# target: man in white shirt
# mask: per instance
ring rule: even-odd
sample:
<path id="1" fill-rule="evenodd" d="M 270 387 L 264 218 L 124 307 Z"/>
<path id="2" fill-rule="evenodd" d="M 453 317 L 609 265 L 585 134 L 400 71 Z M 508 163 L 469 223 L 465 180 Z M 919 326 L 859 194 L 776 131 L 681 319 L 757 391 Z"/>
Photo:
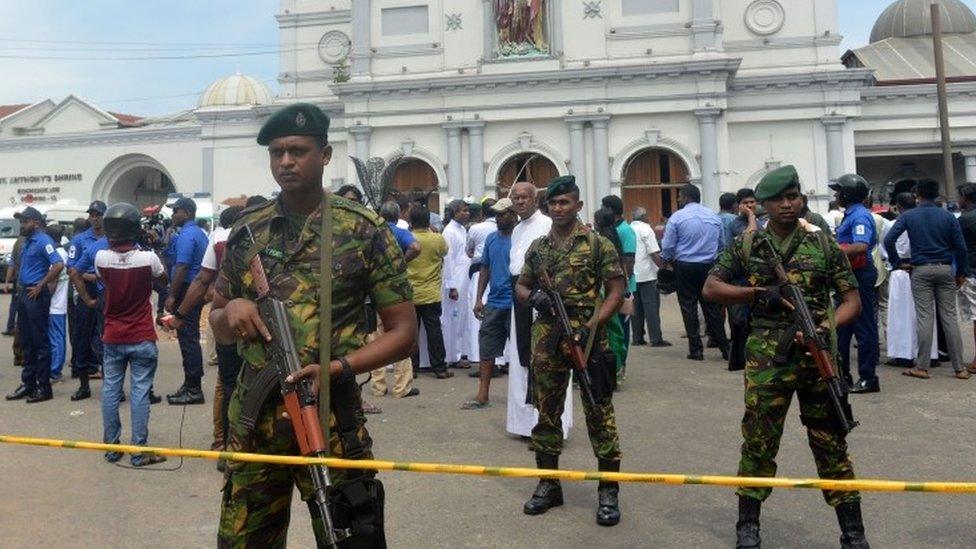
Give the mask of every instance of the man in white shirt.
<path id="1" fill-rule="evenodd" d="M 512 330 L 510 341 L 515 342 L 516 351 L 509 358 L 510 367 L 509 372 L 507 419 L 507 432 L 521 436 L 531 436 L 531 431 L 537 422 L 538 412 L 530 402 L 529 371 L 532 357 L 531 328 L 533 321 L 533 309 L 514 299 Z M 518 182 L 511 188 L 510 197 L 520 221 L 513 230 L 511 238 L 510 267 L 513 289 L 524 265 L 526 252 L 534 240 L 548 234 L 552 225 L 551 219 L 538 210 L 537 190 L 534 184 L 527 182 Z M 572 402 L 570 390 L 567 395 L 562 421 L 565 436 L 572 425 Z"/>
<path id="2" fill-rule="evenodd" d="M 441 319 L 448 368 L 457 368 L 461 366 L 461 357 L 466 354 L 467 346 L 466 319 L 469 311 L 467 294 L 469 281 L 468 274 L 471 261 L 466 252 L 467 238 L 467 231 L 465 227 L 470 215 L 468 205 L 462 200 L 454 200 L 448 206 L 448 216 L 450 220 L 444 228 L 442 233 L 448 246 L 448 253 L 444 260 L 443 269 L 443 306 Z"/>
<path id="3" fill-rule="evenodd" d="M 667 347 L 673 345 L 662 337 L 660 318 L 660 294 L 657 287 L 657 273 L 663 262 L 660 256 L 660 247 L 653 229 L 647 222 L 648 216 L 646 209 L 638 206 L 633 213 L 633 220 L 630 224 L 637 237 L 637 244 L 635 258 L 634 274 L 637 284 L 637 301 L 632 326 L 634 341 L 643 341 L 645 319 L 649 343 L 653 347 Z"/>
<path id="4" fill-rule="evenodd" d="M 50 308 L 48 334 L 51 347 L 51 382 L 61 381 L 62 371 L 66 356 L 66 325 L 68 282 L 68 272 L 63 269 L 59 275 L 55 289 L 52 293 Z M 66 265 L 68 255 L 67 250 L 60 244 L 63 236 L 63 228 L 57 224 L 53 224 L 45 229 L 57 245 L 55 249 Z"/>
<path id="5" fill-rule="evenodd" d="M 479 282 L 483 251 L 486 240 L 490 234 L 497 232 L 497 224 L 494 211 L 490 208 L 496 203 L 494 199 L 487 199 L 480 207 L 485 219 L 470 226 L 467 233 L 466 252 L 471 261 L 469 271 L 468 298 L 469 308 L 467 322 L 467 345 L 466 354 L 470 363 L 480 363 L 479 334 L 481 323 L 473 314 L 473 310 L 477 297 L 477 290 Z M 480 373 L 476 371 L 471 373 L 471 377 L 477 377 Z"/>

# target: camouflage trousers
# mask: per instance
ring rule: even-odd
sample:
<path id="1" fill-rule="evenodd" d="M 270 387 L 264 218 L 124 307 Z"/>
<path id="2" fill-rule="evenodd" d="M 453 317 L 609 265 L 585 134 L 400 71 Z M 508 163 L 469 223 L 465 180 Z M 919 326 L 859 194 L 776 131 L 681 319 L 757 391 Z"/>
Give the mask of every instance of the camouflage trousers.
<path id="1" fill-rule="evenodd" d="M 537 423 L 532 430 L 530 450 L 559 456 L 563 446 L 563 433 L 561 417 L 564 411 L 567 392 L 571 378 L 572 366 L 565 340 L 554 345 L 555 329 L 552 322 L 542 317 L 533 325 L 533 346 L 532 369 L 534 377 L 534 398 L 539 414 Z M 594 407 L 582 398 L 582 403 L 589 437 L 595 456 L 599 459 L 617 461 L 621 459 L 619 438 L 611 395 L 607 396 Z M 611 353 L 605 331 L 601 329 L 594 344 L 593 353 Z M 574 329 L 584 324 L 587 319 L 570 317 Z"/>
<path id="2" fill-rule="evenodd" d="M 219 548 L 285 548 L 291 508 L 292 495 L 296 485 L 303 501 L 310 502 L 313 496 L 312 482 L 307 468 L 299 466 L 278 466 L 254 463 L 228 462 L 224 485 L 218 539 Z M 227 451 L 284 455 L 301 455 L 289 419 L 281 417 L 286 409 L 278 392 L 274 390 L 262 407 L 254 428 L 249 434 L 241 427 L 239 419 L 247 390 L 242 375 L 232 396 L 228 412 L 230 433 Z M 361 459 L 372 459 L 372 442 L 364 426 L 365 418 L 362 412 L 361 401 L 357 395 L 358 409 L 359 437 L 367 449 Z M 330 422 L 330 455 L 339 457 L 343 455 L 333 416 Z M 319 547 L 323 547 L 323 522 L 310 504 L 313 530 Z M 348 479 L 348 470 L 331 469 L 330 476 L 334 485 Z"/>
<path id="3" fill-rule="evenodd" d="M 776 365 L 773 359 L 783 330 L 769 329 L 753 329 L 746 343 L 745 394 L 745 411 L 742 423 L 743 440 L 738 476 L 761 477 L 774 477 L 777 469 L 776 460 L 785 420 L 794 392 L 799 398 L 801 420 L 807 429 L 808 441 L 814 457 L 819 477 L 829 479 L 854 479 L 854 472 L 848 454 L 845 436 L 834 432 L 829 426 L 828 418 L 830 407 L 827 386 L 821 379 L 812 358 L 806 356 L 803 349 L 795 345 L 785 366 Z M 860 500 L 859 492 L 823 491 L 827 503 L 832 506 Z M 772 493 L 770 488 L 740 488 L 736 493 L 763 501 Z"/>

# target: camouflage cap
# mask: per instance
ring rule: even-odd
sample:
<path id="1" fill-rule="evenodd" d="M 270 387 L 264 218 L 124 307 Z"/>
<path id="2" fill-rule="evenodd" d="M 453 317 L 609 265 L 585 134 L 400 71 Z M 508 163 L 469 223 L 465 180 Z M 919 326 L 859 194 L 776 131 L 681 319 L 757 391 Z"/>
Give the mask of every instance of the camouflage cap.
<path id="1" fill-rule="evenodd" d="M 273 140 L 280 137 L 302 135 L 321 137 L 326 139 L 330 123 L 329 117 L 317 106 L 307 103 L 295 103 L 280 110 L 269 118 L 260 129 L 257 139 L 259 145 L 266 146 Z"/>
<path id="2" fill-rule="evenodd" d="M 546 189 L 546 199 L 549 199 L 553 197 L 574 192 L 578 194 L 580 190 L 576 182 L 575 176 L 570 175 L 565 176 L 559 176 L 551 180 Z"/>
<path id="3" fill-rule="evenodd" d="M 781 194 L 785 190 L 791 186 L 795 186 L 799 187 L 800 183 L 798 174 L 794 166 L 788 165 L 777 169 L 765 175 L 755 189 L 756 200 L 760 202 L 774 198 Z"/>

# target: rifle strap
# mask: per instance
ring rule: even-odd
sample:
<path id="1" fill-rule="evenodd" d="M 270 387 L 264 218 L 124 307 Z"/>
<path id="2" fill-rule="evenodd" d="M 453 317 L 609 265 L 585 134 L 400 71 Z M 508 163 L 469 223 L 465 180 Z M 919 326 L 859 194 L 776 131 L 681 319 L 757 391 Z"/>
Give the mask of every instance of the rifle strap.
<path id="1" fill-rule="evenodd" d="M 321 218 L 320 244 L 319 315 L 319 346 L 320 380 L 318 400 L 319 404 L 319 417 L 327 449 L 330 441 L 331 380 L 330 375 L 332 332 L 332 275 L 333 235 L 332 210 L 330 202 L 330 193 L 325 190 L 323 200 Z"/>

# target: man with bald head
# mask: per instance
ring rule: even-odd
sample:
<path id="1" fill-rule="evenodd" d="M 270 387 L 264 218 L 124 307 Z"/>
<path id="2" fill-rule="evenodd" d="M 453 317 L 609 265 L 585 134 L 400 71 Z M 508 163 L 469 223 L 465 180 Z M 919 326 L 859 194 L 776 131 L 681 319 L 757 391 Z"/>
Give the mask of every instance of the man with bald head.
<path id="1" fill-rule="evenodd" d="M 536 423 L 537 412 L 527 397 L 527 390 L 530 390 L 528 376 L 532 353 L 531 342 L 531 328 L 533 320 L 533 308 L 516 300 L 513 306 L 513 332 L 511 340 L 515 342 L 517 351 L 517 360 L 510 360 L 507 431 L 522 436 L 529 436 Z M 513 230 L 511 238 L 510 265 L 513 289 L 524 265 L 526 252 L 534 240 L 549 233 L 552 223 L 551 219 L 538 210 L 537 189 L 531 182 L 518 182 L 512 188 L 509 196 L 512 201 L 514 209 L 520 220 Z"/>
<path id="2" fill-rule="evenodd" d="M 637 243 L 633 269 L 637 287 L 635 312 L 631 324 L 634 342 L 643 342 L 644 326 L 646 321 L 648 343 L 653 347 L 669 347 L 671 343 L 663 339 L 660 318 L 660 295 L 657 285 L 657 273 L 663 262 L 660 256 L 660 246 L 654 231 L 648 223 L 648 215 L 645 208 L 637 207 L 633 212 L 630 226 L 636 234 Z"/>

